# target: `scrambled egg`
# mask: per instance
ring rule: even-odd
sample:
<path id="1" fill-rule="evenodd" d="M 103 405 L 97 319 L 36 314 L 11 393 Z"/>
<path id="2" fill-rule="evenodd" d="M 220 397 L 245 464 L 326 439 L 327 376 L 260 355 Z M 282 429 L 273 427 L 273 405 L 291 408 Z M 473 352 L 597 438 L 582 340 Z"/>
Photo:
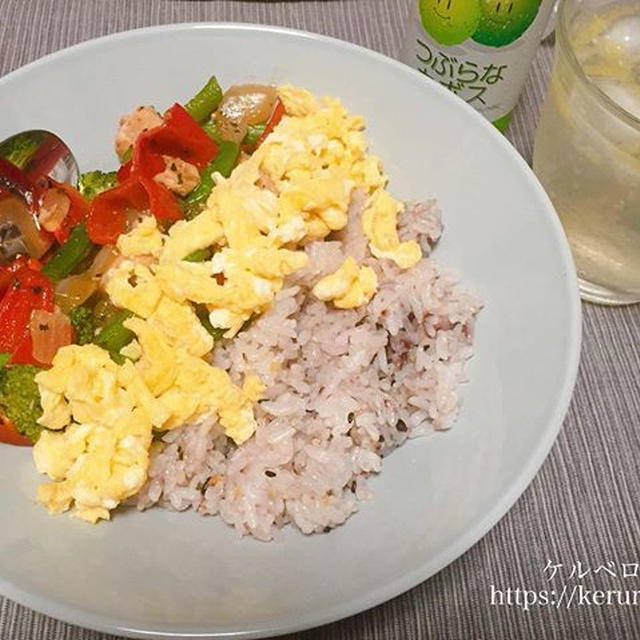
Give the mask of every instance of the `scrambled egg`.
<path id="1" fill-rule="evenodd" d="M 233 383 L 226 372 L 207 362 L 215 342 L 200 321 L 194 305 L 206 306 L 211 324 L 232 338 L 249 318 L 268 309 L 287 276 L 308 263 L 303 245 L 346 227 L 353 189 L 363 190 L 367 198 L 362 223 L 374 257 L 391 259 L 402 268 L 409 268 L 422 257 L 416 242 L 399 242 L 395 224 L 400 205 L 385 190 L 387 179 L 377 158 L 367 154 L 363 118 L 348 114 L 338 100 L 317 98 L 307 91 L 290 87 L 278 89 L 287 114 L 252 156 L 235 168 L 228 180 L 217 174 L 205 211 L 192 220 L 176 222 L 165 235 L 151 216 L 143 219 L 116 243 L 121 257 L 105 277 L 105 290 L 114 304 L 135 314 L 124 323 L 136 336 L 120 353 L 128 359 L 118 366 L 105 351 L 94 345 L 72 345 L 59 350 L 50 369 L 37 375 L 43 409 L 40 423 L 47 428 L 33 450 L 38 471 L 48 474 L 52 481 L 39 487 L 38 497 L 54 514 L 73 508 L 76 516 L 90 522 L 108 518 L 118 504 L 139 491 L 146 481 L 153 430 L 171 429 L 203 415 L 216 414 L 225 434 L 240 445 L 253 435 L 256 427 L 253 408 L 265 389 L 257 376 L 247 376 L 241 388 Z M 343 309 L 367 304 L 378 287 L 375 271 L 348 257 L 337 271 L 321 279 L 313 289 L 314 295 Z M 190 252 L 213 247 L 213 258 L 203 262 L 185 261 Z"/>
<path id="2" fill-rule="evenodd" d="M 377 277 L 374 270 L 367 266 L 359 266 L 353 258 L 349 257 L 344 262 L 335 272 L 322 278 L 313 288 L 312 293 L 318 298 L 325 301 L 333 300 L 335 306 L 343 309 L 354 308 L 369 302 L 377 290 Z"/>
<path id="3" fill-rule="evenodd" d="M 74 502 L 77 516 L 90 522 L 109 517 L 109 511 L 117 506 L 120 501 L 135 494 L 146 481 L 149 458 L 148 453 L 152 437 L 152 423 L 144 405 L 154 399 L 143 397 L 131 382 L 131 375 L 113 362 L 107 352 L 95 345 L 71 346 L 60 348 L 54 359 L 52 368 L 37 375 L 37 381 L 40 388 L 43 414 L 39 422 L 47 427 L 34 447 L 34 459 L 39 472 L 48 474 L 53 482 L 39 486 L 38 497 L 54 514 L 66 511 Z"/>
<path id="4" fill-rule="evenodd" d="M 149 216 L 145 216 L 130 233 L 121 235 L 117 241 L 117 248 L 121 255 L 127 257 L 145 255 L 157 256 L 162 248 L 163 237 L 157 226 L 155 218 Z"/>
<path id="5" fill-rule="evenodd" d="M 393 260 L 400 268 L 407 269 L 413 266 L 421 259 L 422 255 L 419 245 L 415 241 L 400 242 L 397 232 L 397 215 L 402 206 L 384 190 L 378 190 L 371 198 L 368 205 L 363 213 L 362 223 L 364 232 L 370 242 L 369 246 L 373 255 L 378 258 L 387 258 Z"/>
<path id="6" fill-rule="evenodd" d="M 255 429 L 253 406 L 265 388 L 255 376 L 247 377 L 242 389 L 233 384 L 225 371 L 211 366 L 200 357 L 183 348 L 173 348 L 177 343 L 148 321 L 132 317 L 126 325 L 137 334 L 141 357 L 135 364 L 129 360 L 118 366 L 104 350 L 95 345 L 71 345 L 58 350 L 51 369 L 37 375 L 43 409 L 39 423 L 47 427 L 34 447 L 34 458 L 38 471 L 48 474 L 52 482 L 39 486 L 38 499 L 55 514 L 75 506 L 74 515 L 90 522 L 109 518 L 109 511 L 141 489 L 146 480 L 153 429 L 167 429 L 181 424 L 197 415 L 216 412 L 227 435 L 239 443 L 250 437 Z"/>
<path id="7" fill-rule="evenodd" d="M 339 101 L 331 98 L 318 99 L 306 90 L 283 86 L 279 92 L 287 114 L 258 150 L 226 179 L 219 175 L 214 176 L 216 182 L 205 211 L 192 221 L 176 223 L 171 229 L 160 252 L 157 277 L 164 291 L 176 301 L 191 300 L 208 306 L 211 325 L 226 330 L 225 337 L 233 337 L 250 317 L 267 309 L 282 286 L 286 276 L 305 265 L 307 258 L 299 245 L 320 239 L 347 226 L 350 199 L 355 188 L 363 189 L 368 197 L 363 219 L 363 229 L 369 239 L 372 255 L 392 259 L 403 269 L 414 265 L 422 256 L 416 242 L 400 242 L 397 235 L 396 218 L 400 205 L 384 190 L 387 181 L 378 158 L 367 154 L 363 118 L 348 114 Z M 352 289 L 322 299 L 340 299 L 340 305 L 358 306 L 369 301 L 378 285 L 367 268 L 356 277 L 343 271 L 337 276 Z M 194 264 L 182 260 L 190 252 L 212 246 L 218 250 L 209 263 Z"/>
<path id="8" fill-rule="evenodd" d="M 129 260 L 124 260 L 108 274 L 108 279 L 105 289 L 112 303 L 119 307 L 128 309 L 140 317 L 147 318 L 155 311 L 162 295 L 162 290 L 150 269 L 146 266 Z"/>
<path id="9" fill-rule="evenodd" d="M 253 403 L 259 399 L 264 387 L 254 375 L 247 377 L 242 389 L 234 385 L 224 370 L 213 367 L 200 357 L 183 348 L 176 348 L 176 342 L 160 328 L 139 318 L 130 318 L 124 325 L 136 333 L 143 354 L 136 364 L 136 369 L 154 398 L 166 412 L 161 423 L 153 425 L 159 429 L 169 429 L 180 425 L 195 416 L 213 412 L 217 412 L 226 434 L 239 444 L 249 438 L 255 430 L 255 420 L 251 411 Z M 243 414 L 242 420 L 228 418 L 232 414 Z"/>

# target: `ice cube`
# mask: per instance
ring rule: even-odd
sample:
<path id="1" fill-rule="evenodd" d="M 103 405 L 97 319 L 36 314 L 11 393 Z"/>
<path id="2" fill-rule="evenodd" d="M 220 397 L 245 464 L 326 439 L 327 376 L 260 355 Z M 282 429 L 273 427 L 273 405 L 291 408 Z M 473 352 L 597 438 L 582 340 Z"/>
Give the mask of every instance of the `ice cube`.
<path id="1" fill-rule="evenodd" d="M 607 29 L 602 34 L 605 39 L 618 48 L 618 49 L 637 61 L 640 61 L 640 15 L 627 15 L 617 20 Z"/>
<path id="2" fill-rule="evenodd" d="M 586 91 L 583 87 L 577 86 L 571 93 L 569 99 L 569 107 L 575 119 L 575 126 L 580 129 L 584 126 L 583 133 L 591 139 L 591 144 L 595 144 L 597 139 L 605 145 L 601 147 L 603 153 L 612 146 L 619 148 L 626 149 L 630 151 L 640 146 L 640 134 L 636 128 L 615 115 L 603 102 L 590 92 Z M 598 78 L 593 80 L 609 97 L 625 109 L 634 109 L 640 116 L 640 96 L 630 94 L 619 80 L 608 78 Z"/>

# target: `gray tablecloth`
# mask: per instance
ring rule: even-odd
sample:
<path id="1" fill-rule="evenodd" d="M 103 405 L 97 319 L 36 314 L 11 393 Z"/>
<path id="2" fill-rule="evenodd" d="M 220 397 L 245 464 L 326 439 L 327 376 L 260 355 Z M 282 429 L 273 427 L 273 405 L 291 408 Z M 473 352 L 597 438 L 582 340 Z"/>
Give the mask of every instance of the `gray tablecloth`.
<path id="1" fill-rule="evenodd" d="M 413 590 L 377 608 L 326 627 L 291 636 L 297 640 L 417 638 L 467 639 L 640 638 L 640 561 L 638 495 L 640 488 L 640 306 L 614 309 L 585 305 L 582 362 L 573 402 L 558 441 L 535 480 L 508 514 L 487 536 L 453 564 Z M 51 52 L 86 39 L 131 28 L 172 22 L 225 20 L 283 25 L 333 35 L 394 56 L 401 40 L 408 6 L 407 0 L 339 0 L 319 2 L 255 2 L 152 0 L 0 0 L 0 75 Z M 0 640 L 114 640 L 111 636 L 67 625 L 0 598 Z M 538 53 L 508 136 L 527 160 L 531 158 L 533 134 L 552 59 L 552 43 L 546 43 Z M 578 584 L 584 585 L 569 608 L 501 606 L 499 588 L 505 603 L 510 588 L 513 603 L 518 597 L 515 589 L 569 589 Z M 605 592 L 605 600 L 593 594 L 595 589 Z M 634 607 L 633 590 L 638 590 Z"/>

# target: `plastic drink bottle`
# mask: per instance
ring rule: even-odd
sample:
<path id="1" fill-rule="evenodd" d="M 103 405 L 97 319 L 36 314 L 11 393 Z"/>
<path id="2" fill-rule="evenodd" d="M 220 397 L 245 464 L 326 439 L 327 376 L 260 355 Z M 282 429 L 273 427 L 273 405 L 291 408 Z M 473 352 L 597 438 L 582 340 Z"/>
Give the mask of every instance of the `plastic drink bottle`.
<path id="1" fill-rule="evenodd" d="M 451 90 L 481 113 L 503 131 L 507 126 L 527 75 L 530 63 L 546 30 L 556 0 L 412 0 L 407 31 L 401 57 L 404 62 Z"/>

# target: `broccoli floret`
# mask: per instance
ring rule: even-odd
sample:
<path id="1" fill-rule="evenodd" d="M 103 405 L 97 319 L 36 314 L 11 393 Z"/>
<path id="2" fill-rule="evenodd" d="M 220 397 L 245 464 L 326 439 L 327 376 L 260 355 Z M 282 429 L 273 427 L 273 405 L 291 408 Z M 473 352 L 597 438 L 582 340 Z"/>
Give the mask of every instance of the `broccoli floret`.
<path id="1" fill-rule="evenodd" d="M 37 419 L 42 415 L 42 409 L 38 387 L 34 379 L 36 374 L 43 369 L 32 365 L 11 365 L 0 370 L 0 406 L 5 414 L 20 433 L 26 436 L 34 443 L 38 440 L 43 427 L 37 423 Z"/>
<path id="2" fill-rule="evenodd" d="M 95 329 L 94 318 L 92 310 L 83 306 L 77 306 L 70 311 L 68 315 L 71 323 L 75 331 L 76 339 L 77 344 L 82 345 L 92 342 L 95 334 Z"/>
<path id="3" fill-rule="evenodd" d="M 117 174 L 115 171 L 111 172 L 104 172 L 97 170 L 81 174 L 78 181 L 78 189 L 83 196 L 89 200 L 91 200 L 104 191 L 115 186 L 117 182 Z"/>

